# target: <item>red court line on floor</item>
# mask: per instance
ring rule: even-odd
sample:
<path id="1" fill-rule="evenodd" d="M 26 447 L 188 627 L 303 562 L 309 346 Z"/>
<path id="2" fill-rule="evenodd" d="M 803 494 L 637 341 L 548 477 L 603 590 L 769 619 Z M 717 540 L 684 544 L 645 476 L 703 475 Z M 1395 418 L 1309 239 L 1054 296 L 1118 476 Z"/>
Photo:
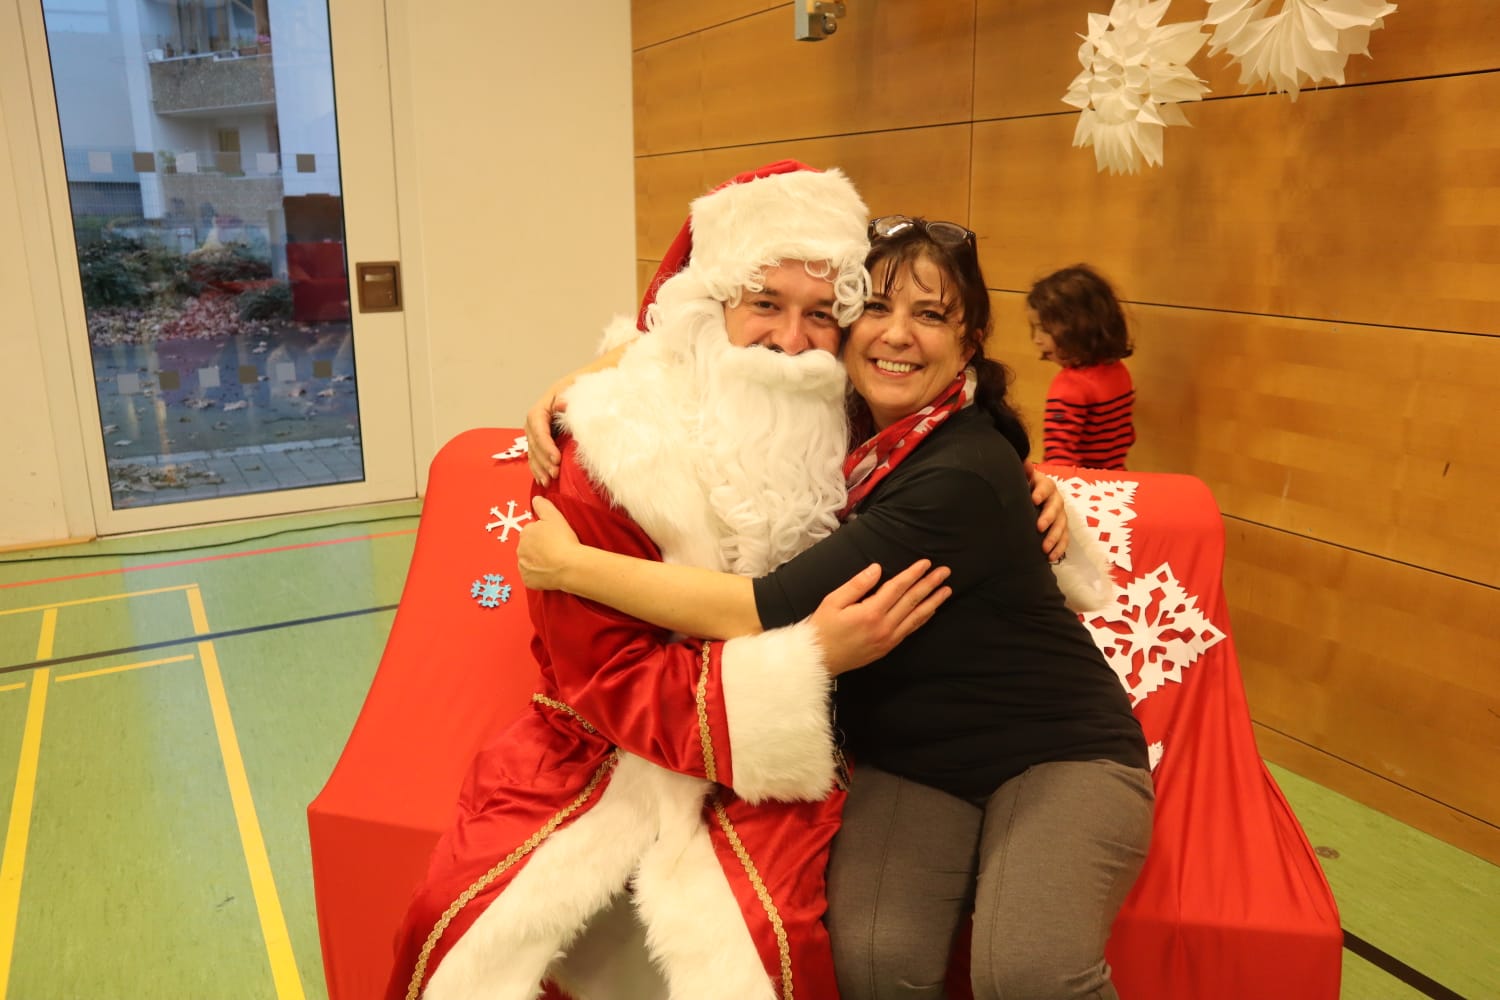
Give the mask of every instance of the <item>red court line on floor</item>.
<path id="1" fill-rule="evenodd" d="M 408 529 L 259 549 L 219 554 L 210 556 L 94 571 L 55 577 L 0 584 L 0 590 L 47 583 L 52 583 L 146 570 L 166 568 L 228 559 L 262 555 L 339 544 L 415 534 L 417 529 Z"/>

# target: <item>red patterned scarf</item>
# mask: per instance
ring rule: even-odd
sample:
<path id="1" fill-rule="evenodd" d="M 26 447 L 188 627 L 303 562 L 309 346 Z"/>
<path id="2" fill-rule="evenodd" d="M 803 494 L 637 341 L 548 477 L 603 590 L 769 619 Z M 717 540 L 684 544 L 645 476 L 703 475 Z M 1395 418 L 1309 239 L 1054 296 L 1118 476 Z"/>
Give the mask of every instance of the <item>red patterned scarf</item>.
<path id="1" fill-rule="evenodd" d="M 851 451 L 843 464 L 849 499 L 839 514 L 841 520 L 846 519 L 857 504 L 935 429 L 957 411 L 974 403 L 976 376 L 973 368 L 969 367 L 960 372 L 953 381 L 932 403 L 893 423 Z"/>

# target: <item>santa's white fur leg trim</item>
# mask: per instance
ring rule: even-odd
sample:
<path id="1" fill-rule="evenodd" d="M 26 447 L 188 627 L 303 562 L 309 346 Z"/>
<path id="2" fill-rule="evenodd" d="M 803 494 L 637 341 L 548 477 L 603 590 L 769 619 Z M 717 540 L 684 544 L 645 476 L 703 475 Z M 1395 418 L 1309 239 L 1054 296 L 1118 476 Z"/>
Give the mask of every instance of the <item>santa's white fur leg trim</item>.
<path id="1" fill-rule="evenodd" d="M 831 682 L 814 626 L 803 623 L 728 641 L 723 650 L 722 679 L 730 742 L 730 784 L 741 797 L 753 804 L 769 799 L 818 800 L 828 793 L 834 782 L 834 748 L 829 707 Z"/>
<path id="2" fill-rule="evenodd" d="M 425 1000 L 533 1000 L 548 966 L 560 951 L 565 951 L 592 915 L 604 908 L 624 887 L 639 858 L 657 835 L 659 811 L 656 788 L 645 769 L 653 766 L 626 754 L 617 765 L 597 805 L 538 846 L 523 869 L 447 953 L 434 972 L 423 995 Z"/>
<path id="3" fill-rule="evenodd" d="M 737 1000 L 775 1000 L 776 992 L 757 951 L 736 898 L 717 857 L 703 819 L 701 798 L 691 826 L 671 824 L 682 836 L 664 837 L 644 858 L 635 882 L 635 903 L 647 927 L 649 949 L 667 973 L 671 1000 L 703 1000 L 710 997 Z"/>

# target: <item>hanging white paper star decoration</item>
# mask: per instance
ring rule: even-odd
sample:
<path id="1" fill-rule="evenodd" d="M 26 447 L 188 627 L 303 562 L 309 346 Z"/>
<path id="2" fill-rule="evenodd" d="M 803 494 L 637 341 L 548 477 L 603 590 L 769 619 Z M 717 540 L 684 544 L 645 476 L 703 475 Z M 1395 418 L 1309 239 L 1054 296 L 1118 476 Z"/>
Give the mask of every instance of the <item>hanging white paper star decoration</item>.
<path id="1" fill-rule="evenodd" d="M 1247 85 L 1266 84 L 1271 91 L 1288 93 L 1295 102 L 1301 87 L 1322 82 L 1344 84 L 1344 68 L 1350 54 L 1368 55 L 1369 34 L 1383 26 L 1383 18 L 1397 11 L 1397 5 L 1379 0 L 1281 0 L 1279 13 L 1267 14 L 1274 0 L 1209 0 L 1205 23 L 1214 27 L 1209 54 L 1227 51 L 1240 66 L 1240 83 Z"/>
<path id="2" fill-rule="evenodd" d="M 1159 25 L 1171 0 L 1116 0 L 1108 14 L 1089 13 L 1088 30 L 1078 54 L 1083 70 L 1072 82 L 1062 101 L 1081 110 L 1073 142 L 1074 147 L 1093 146 L 1099 171 L 1135 173 L 1142 157 L 1152 166 L 1163 163 L 1163 128 L 1169 125 L 1189 125 L 1177 103 L 1200 100 L 1209 88 L 1185 66 L 1207 40 L 1202 21 Z"/>

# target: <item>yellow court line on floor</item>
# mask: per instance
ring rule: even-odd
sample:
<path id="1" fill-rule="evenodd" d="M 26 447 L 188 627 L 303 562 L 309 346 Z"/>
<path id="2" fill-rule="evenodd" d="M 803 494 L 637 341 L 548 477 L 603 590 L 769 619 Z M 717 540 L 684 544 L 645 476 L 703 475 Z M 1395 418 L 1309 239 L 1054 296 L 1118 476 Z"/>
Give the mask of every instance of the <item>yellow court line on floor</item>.
<path id="1" fill-rule="evenodd" d="M 0 685 L 0 692 L 6 692 L 15 690 L 19 690 L 27 686 L 23 681 L 22 683 L 18 683 L 6 685 Z"/>
<path id="2" fill-rule="evenodd" d="M 270 963 L 278 1000 L 303 1000 L 304 993 L 249 784 L 233 723 L 214 646 L 211 641 L 198 642 L 198 652 L 209 697 L 233 805 Z M 200 590 L 193 584 L 186 593 L 195 634 L 201 635 L 210 632 Z"/>
<path id="3" fill-rule="evenodd" d="M 136 591 L 132 591 L 72 600 L 55 602 L 27 607 L 7 609 L 0 609 L 0 616 L 47 610 L 157 594 L 189 590 L 195 584 L 187 584 Z"/>
<path id="4" fill-rule="evenodd" d="M 58 617 L 56 608 L 50 608 L 45 610 L 40 628 L 37 649 L 36 660 L 39 661 L 51 658 L 54 653 L 56 630 Z"/>
<path id="5" fill-rule="evenodd" d="M 167 664 L 193 660 L 194 656 L 190 654 L 160 659 L 75 673 L 56 677 L 52 683 L 60 683 L 110 674 Z"/>
<path id="6" fill-rule="evenodd" d="M 36 780 L 47 692 L 50 673 L 49 668 L 40 668 L 32 675 L 27 714 L 23 729 L 20 757 L 3 852 L 0 858 L 0 1000 L 6 997 L 13 956 L 21 887 Z M 37 648 L 36 660 L 50 659 L 53 653 L 57 614 L 54 608 L 44 612 Z"/>

